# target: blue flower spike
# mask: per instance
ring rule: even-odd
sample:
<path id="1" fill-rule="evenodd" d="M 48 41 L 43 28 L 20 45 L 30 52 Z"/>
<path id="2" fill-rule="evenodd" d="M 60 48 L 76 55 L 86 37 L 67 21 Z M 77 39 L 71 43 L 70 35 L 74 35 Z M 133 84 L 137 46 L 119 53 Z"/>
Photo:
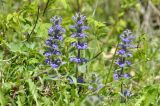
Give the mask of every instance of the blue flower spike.
<path id="1" fill-rule="evenodd" d="M 46 61 L 45 62 L 53 68 L 57 68 L 63 63 L 59 56 L 63 55 L 62 54 L 60 50 L 59 51 L 60 46 L 59 48 L 60 45 L 58 45 L 62 42 L 63 38 L 63 33 L 65 33 L 65 29 L 61 27 L 62 18 L 58 16 L 55 16 L 51 18 L 50 21 L 52 24 L 52 25 L 49 29 L 48 31 L 49 39 L 47 39 L 45 43 L 47 47 L 47 51 L 44 52 L 44 56 L 46 57 Z"/>

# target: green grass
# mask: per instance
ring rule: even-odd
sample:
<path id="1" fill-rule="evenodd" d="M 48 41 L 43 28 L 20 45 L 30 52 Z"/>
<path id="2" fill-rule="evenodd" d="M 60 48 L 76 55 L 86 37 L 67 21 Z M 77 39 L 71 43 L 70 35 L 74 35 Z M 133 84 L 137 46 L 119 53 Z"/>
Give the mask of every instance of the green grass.
<path id="1" fill-rule="evenodd" d="M 113 1 L 109 0 L 54 0 L 56 1 L 48 0 L 0 0 L 0 54 L 0 106 L 82 106 L 156 106 L 160 106 L 160 88 L 159 84 L 160 80 L 160 74 L 159 69 L 160 65 L 159 44 L 159 27 L 157 30 L 151 22 L 157 17 L 157 25 L 159 21 L 158 15 L 160 2 L 157 0 L 152 0 L 149 5 L 153 6 L 158 10 L 152 9 L 145 10 L 143 14 L 142 12 L 143 8 L 147 5 L 148 1 L 140 2 L 133 0 L 117 0 Z M 124 86 L 131 91 L 132 95 L 128 97 L 125 103 L 120 102 L 121 95 L 120 90 L 120 85 L 122 80 L 116 81 L 113 80 L 113 73 L 116 68 L 115 61 L 115 53 L 117 45 L 119 41 L 118 35 L 122 33 L 127 28 L 132 30 L 136 37 L 135 43 L 139 47 L 133 50 L 132 65 L 124 70 L 128 72 L 133 76 L 127 80 L 123 80 Z M 91 60 L 87 64 L 78 66 L 79 75 L 82 75 L 86 83 L 78 84 L 75 77 L 76 65 L 70 62 L 69 61 L 69 57 L 74 54 L 73 50 L 70 46 L 70 44 L 74 39 L 70 38 L 71 31 L 68 27 L 73 24 L 72 17 L 79 9 L 87 18 L 87 23 L 90 29 L 86 32 L 88 36 L 87 40 L 90 48 L 83 52 L 83 56 Z M 48 37 L 48 29 L 51 25 L 50 18 L 55 15 L 60 15 L 63 19 L 62 24 L 66 31 L 62 45 L 63 46 L 62 50 L 63 54 L 62 58 L 66 63 L 57 69 L 53 69 L 45 63 L 45 57 L 43 54 L 45 50 L 45 41 Z M 100 83 L 104 84 L 102 88 L 98 90 L 88 90 L 88 86 L 91 85 L 97 88 Z M 70 76 L 73 80 L 74 84 L 70 86 L 67 76 Z M 83 88 L 80 93 L 78 93 L 79 85 Z M 94 79 L 98 79 L 95 83 L 91 82 Z M 144 19 L 148 16 L 149 20 Z M 150 11 L 150 15 L 146 14 Z"/>

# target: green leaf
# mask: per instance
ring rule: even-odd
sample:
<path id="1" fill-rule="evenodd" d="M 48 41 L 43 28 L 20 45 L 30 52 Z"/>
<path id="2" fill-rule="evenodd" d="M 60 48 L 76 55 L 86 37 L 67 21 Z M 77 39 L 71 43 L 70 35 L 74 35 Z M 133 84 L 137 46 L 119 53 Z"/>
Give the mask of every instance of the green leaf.
<path id="1" fill-rule="evenodd" d="M 37 32 L 37 35 L 40 37 L 44 38 L 48 37 L 48 30 L 51 25 L 50 23 L 45 23 L 39 22 L 37 25 L 36 29 L 35 27 L 35 32 Z"/>
<path id="2" fill-rule="evenodd" d="M 63 41 L 68 44 L 69 44 L 76 41 L 76 39 L 74 38 L 68 37 Z"/>
<path id="3" fill-rule="evenodd" d="M 0 102 L 1 106 L 6 106 L 8 102 L 5 95 L 4 94 L 0 88 Z"/>
<path id="4" fill-rule="evenodd" d="M 16 43 L 12 42 L 8 44 L 8 46 L 12 52 L 21 52 L 21 48 L 23 44 L 21 43 Z"/>
<path id="5" fill-rule="evenodd" d="M 41 106 L 40 105 L 38 101 L 38 97 L 37 88 L 35 84 L 34 85 L 34 81 L 33 83 L 31 79 L 28 79 L 27 81 L 29 85 L 29 90 L 32 95 L 32 97 L 33 97 L 35 101 L 37 106 Z"/>
<path id="6" fill-rule="evenodd" d="M 8 14 L 7 17 L 7 21 L 10 21 L 13 17 L 13 15 L 12 14 Z"/>
<path id="7" fill-rule="evenodd" d="M 39 60 L 35 58 L 33 58 L 29 60 L 29 64 L 32 64 L 39 63 Z"/>
<path id="8" fill-rule="evenodd" d="M 85 73 L 87 69 L 86 70 L 87 65 L 78 65 L 78 71 L 82 73 Z"/>

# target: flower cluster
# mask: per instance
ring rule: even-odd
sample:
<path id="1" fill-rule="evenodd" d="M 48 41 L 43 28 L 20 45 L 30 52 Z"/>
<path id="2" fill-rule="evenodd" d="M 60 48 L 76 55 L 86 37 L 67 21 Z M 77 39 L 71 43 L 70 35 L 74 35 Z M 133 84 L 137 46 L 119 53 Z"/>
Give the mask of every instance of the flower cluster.
<path id="1" fill-rule="evenodd" d="M 87 36 L 83 31 L 88 29 L 88 27 L 84 25 L 84 21 L 86 20 L 86 17 L 78 13 L 77 15 L 76 13 L 76 15 L 72 17 L 75 23 L 75 24 L 70 27 L 74 29 L 75 29 L 75 33 L 74 31 L 71 35 L 72 38 L 76 38 L 77 40 L 76 42 L 72 42 L 71 45 L 72 46 L 78 49 L 78 55 L 75 57 L 71 57 L 70 60 L 71 62 L 80 63 L 86 63 L 87 61 L 87 59 L 83 58 L 80 57 L 80 51 L 86 49 L 87 49 L 88 45 L 87 44 L 84 40 L 83 38 L 86 38 Z"/>
<path id="2" fill-rule="evenodd" d="M 52 26 L 48 31 L 49 39 L 47 39 L 45 43 L 46 43 L 47 47 L 47 51 L 44 52 L 44 54 L 46 57 L 46 63 L 50 65 L 53 68 L 58 68 L 61 64 L 62 62 L 60 58 L 57 57 L 62 54 L 60 50 L 59 49 L 59 44 L 61 40 L 62 42 L 63 38 L 62 34 L 65 33 L 65 29 L 61 27 L 62 18 L 57 16 L 55 16 L 50 19 L 50 20 L 53 25 Z"/>
<path id="3" fill-rule="evenodd" d="M 126 30 L 120 35 L 121 43 L 119 44 L 119 48 L 117 52 L 118 58 L 116 61 L 116 63 L 120 69 L 116 70 L 113 77 L 114 77 L 115 80 L 118 80 L 120 77 L 127 78 L 129 77 L 129 74 L 123 72 L 124 67 L 130 66 L 131 64 L 132 63 L 128 60 L 130 56 L 131 58 L 132 56 L 132 52 L 131 54 L 130 49 L 136 48 L 134 47 L 136 46 L 132 45 L 133 40 L 135 37 L 130 30 L 126 29 L 128 30 Z M 121 71 L 118 71 L 119 70 Z"/>

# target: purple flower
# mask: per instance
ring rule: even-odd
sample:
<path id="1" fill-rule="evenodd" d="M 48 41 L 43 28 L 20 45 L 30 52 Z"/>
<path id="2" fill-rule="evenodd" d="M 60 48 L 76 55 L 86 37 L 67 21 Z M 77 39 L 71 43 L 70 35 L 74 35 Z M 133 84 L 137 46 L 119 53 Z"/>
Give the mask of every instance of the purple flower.
<path id="1" fill-rule="evenodd" d="M 61 62 L 61 60 L 59 59 L 57 59 L 52 62 L 50 64 L 52 68 L 56 68 L 60 66 Z"/>
<path id="2" fill-rule="evenodd" d="M 43 54 L 47 57 L 46 62 L 48 64 L 53 68 L 58 68 L 62 62 L 61 61 L 58 57 L 57 59 L 57 55 L 61 55 L 62 54 L 59 49 L 59 46 L 61 46 L 57 44 L 61 44 L 59 42 L 63 40 L 63 36 L 62 35 L 65 31 L 65 29 L 61 27 L 62 18 L 57 16 L 55 16 L 51 18 L 50 21 L 51 21 L 53 25 L 49 29 L 48 31 L 49 39 L 46 40 L 47 50 L 49 51 L 47 51 Z"/>
<path id="3" fill-rule="evenodd" d="M 87 43 L 80 43 L 78 44 L 77 42 L 73 42 L 70 44 L 78 49 L 81 49 L 82 50 L 87 48 L 87 46 L 88 48 Z"/>
<path id="4" fill-rule="evenodd" d="M 77 48 L 80 49 L 86 49 L 88 47 L 87 44 L 88 43 L 79 43 L 78 45 L 77 43 Z"/>
<path id="5" fill-rule="evenodd" d="M 119 78 L 119 77 L 118 73 L 114 73 L 113 78 L 115 79 L 113 80 L 118 80 Z"/>
<path id="6" fill-rule="evenodd" d="M 132 44 L 133 39 L 135 38 L 130 30 L 125 30 L 120 36 L 121 41 L 118 47 L 117 56 L 118 54 L 117 58 L 118 57 L 116 61 L 116 63 L 119 67 L 121 71 L 121 72 L 118 73 L 123 73 L 124 67 L 130 66 L 131 64 L 131 63 L 128 58 L 132 57 L 132 52 L 131 54 L 130 49 L 133 45 Z M 116 78 L 114 79 L 118 79 L 118 77 L 122 77 L 127 78 L 130 76 L 127 74 L 118 74 L 120 75 Z M 117 72 L 114 76 L 118 75 Z"/>
<path id="7" fill-rule="evenodd" d="M 125 97 L 130 97 L 131 96 L 131 92 L 129 90 L 125 90 L 124 89 L 123 94 Z"/>
<path id="8" fill-rule="evenodd" d="M 82 28 L 81 26 L 82 30 L 88 30 L 90 28 L 87 26 L 82 26 Z"/>
<path id="9" fill-rule="evenodd" d="M 45 45 L 51 46 L 52 45 L 52 41 L 49 39 L 48 40 L 47 39 L 45 43 L 47 44 Z"/>
<path id="10" fill-rule="evenodd" d="M 77 42 L 72 42 L 71 45 L 72 46 L 78 49 L 78 56 L 76 57 L 71 57 L 70 60 L 71 62 L 80 63 L 86 63 L 87 61 L 87 59 L 79 57 L 81 56 L 80 53 L 81 53 L 80 50 L 88 49 L 86 48 L 88 47 L 87 43 L 84 43 L 84 41 L 85 39 L 82 40 L 83 37 L 84 39 L 87 35 L 82 31 L 88 29 L 88 26 L 85 26 L 85 23 L 86 17 L 78 13 L 79 14 L 77 14 L 74 16 L 72 16 L 73 21 L 74 19 L 75 24 L 70 26 L 70 27 L 75 29 L 75 33 L 74 31 L 71 35 L 72 39 L 73 37 L 77 39 Z"/>
<path id="11" fill-rule="evenodd" d="M 50 29 L 49 27 L 48 34 L 51 35 L 54 31 L 55 30 L 51 27 Z"/>
<path id="12" fill-rule="evenodd" d="M 71 37 L 76 37 L 77 35 L 77 33 L 73 33 L 75 34 L 71 34 Z"/>
<path id="13" fill-rule="evenodd" d="M 130 77 L 129 74 L 123 74 L 124 79 L 125 78 L 129 78 Z"/>
<path id="14" fill-rule="evenodd" d="M 135 37 L 130 30 L 126 29 L 128 30 L 126 30 L 120 35 L 121 41 L 125 44 L 130 44 L 133 40 L 134 38 L 135 40 Z"/>
<path id="15" fill-rule="evenodd" d="M 132 57 L 132 53 L 130 51 L 131 48 L 134 48 L 134 45 L 131 43 L 133 43 L 133 39 L 135 38 L 130 30 L 128 30 L 128 29 L 124 31 L 120 36 L 121 41 L 119 45 L 118 46 L 117 57 L 118 57 L 116 61 L 116 65 L 117 63 L 119 70 L 118 68 L 118 73 L 116 70 L 113 76 L 114 78 L 114 80 L 118 80 L 120 78 L 129 78 L 130 76 L 129 74 L 125 73 L 124 74 L 124 70 L 125 68 L 123 67 L 127 67 L 131 65 L 131 62 L 129 60 L 130 57 Z M 126 97 L 130 96 L 131 94 L 129 90 L 123 90 L 123 84 L 121 87 L 121 93 Z"/>
<path id="16" fill-rule="evenodd" d="M 72 46 L 74 47 L 78 44 L 76 42 L 72 42 L 71 45 Z"/>
<path id="17" fill-rule="evenodd" d="M 126 61 L 126 63 L 129 67 L 131 64 L 131 62 L 130 61 Z"/>
<path id="18" fill-rule="evenodd" d="M 50 59 L 46 59 L 45 61 L 48 65 L 50 63 Z"/>
<path id="19" fill-rule="evenodd" d="M 125 62 L 121 59 L 118 59 L 116 63 L 119 67 L 124 67 L 125 66 Z"/>
<path id="20" fill-rule="evenodd" d="M 79 76 L 77 79 L 77 82 L 80 83 L 84 83 L 84 81 L 83 77 Z"/>
<path id="21" fill-rule="evenodd" d="M 62 41 L 63 40 L 63 36 L 61 34 L 57 34 L 54 38 L 51 39 Z"/>
<path id="22" fill-rule="evenodd" d="M 74 21 L 78 21 L 77 20 L 76 16 L 72 16 L 72 18 Z"/>
<path id="23" fill-rule="evenodd" d="M 132 57 L 132 53 L 128 52 L 127 53 L 127 57 Z"/>
<path id="24" fill-rule="evenodd" d="M 89 61 L 87 59 L 83 58 L 81 58 L 81 63 L 87 63 Z"/>
<path id="25" fill-rule="evenodd" d="M 50 63 L 50 64 L 52 68 L 57 68 L 59 65 L 53 62 Z"/>
<path id="26" fill-rule="evenodd" d="M 78 33 L 78 37 L 81 38 L 85 38 L 87 35 L 83 33 Z"/>
<path id="27" fill-rule="evenodd" d="M 125 43 L 130 43 L 132 41 L 128 38 L 122 38 L 122 41 Z"/>
<path id="28" fill-rule="evenodd" d="M 78 20 L 77 23 L 79 25 L 83 24 L 83 21 L 82 20 Z"/>
<path id="29" fill-rule="evenodd" d="M 88 60 L 84 58 L 72 57 L 70 59 L 71 62 L 80 63 L 86 63 Z"/>
<path id="30" fill-rule="evenodd" d="M 56 25 L 55 24 L 54 29 L 59 31 L 63 28 L 59 25 Z"/>
<path id="31" fill-rule="evenodd" d="M 52 53 L 50 52 L 46 52 L 43 54 L 47 57 L 52 55 Z"/>
<path id="32" fill-rule="evenodd" d="M 59 51 L 55 49 L 54 50 L 53 48 L 52 53 L 56 55 L 60 55 L 63 54 Z"/>
<path id="33" fill-rule="evenodd" d="M 72 62 L 80 63 L 81 62 L 80 58 L 75 57 L 71 57 L 70 60 Z"/>
<path id="34" fill-rule="evenodd" d="M 127 52 L 126 51 L 122 49 L 122 50 L 117 51 L 117 54 L 123 55 Z"/>
<path id="35" fill-rule="evenodd" d="M 122 43 L 118 45 L 119 49 L 123 49 L 126 50 L 127 48 L 126 44 L 122 44 Z"/>
<path id="36" fill-rule="evenodd" d="M 52 44 L 52 46 L 54 49 L 58 49 L 58 45 L 56 44 Z"/>
<path id="37" fill-rule="evenodd" d="M 132 53 L 128 50 L 131 48 L 132 44 L 131 43 L 134 38 L 135 38 L 130 30 L 126 29 L 128 30 L 126 30 L 120 35 L 121 41 L 121 43 L 119 45 L 119 51 L 118 49 L 117 53 L 119 56 L 119 57 L 116 62 L 116 63 L 119 67 L 123 67 L 127 65 L 128 66 L 132 65 L 131 64 L 131 62 L 127 60 L 128 57 L 132 57 Z"/>

